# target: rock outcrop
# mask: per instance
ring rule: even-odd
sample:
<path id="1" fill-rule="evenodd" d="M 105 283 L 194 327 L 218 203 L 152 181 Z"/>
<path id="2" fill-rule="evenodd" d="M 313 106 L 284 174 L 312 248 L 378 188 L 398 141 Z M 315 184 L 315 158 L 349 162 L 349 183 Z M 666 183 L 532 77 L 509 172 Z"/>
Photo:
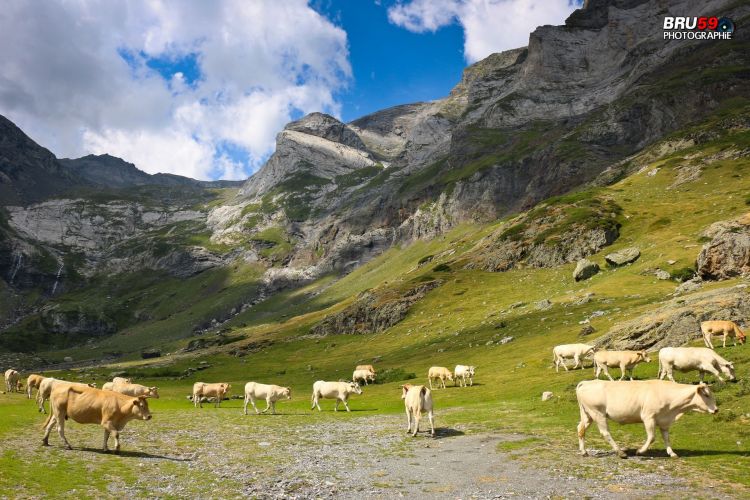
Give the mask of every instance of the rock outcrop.
<path id="1" fill-rule="evenodd" d="M 710 237 L 711 241 L 704 246 L 697 258 L 696 264 L 698 275 L 705 280 L 722 280 L 750 273 L 750 214 L 735 220 L 716 223 L 709 227 L 704 233 L 704 237 Z"/>
<path id="2" fill-rule="evenodd" d="M 601 270 L 598 264 L 587 259 L 579 260 L 573 273 L 573 277 L 575 281 L 580 281 L 588 279 L 596 274 Z"/>
<path id="3" fill-rule="evenodd" d="M 635 262 L 640 256 L 640 249 L 633 247 L 629 247 L 609 254 L 605 256 L 605 260 L 609 266 L 616 267 L 626 265 Z"/>

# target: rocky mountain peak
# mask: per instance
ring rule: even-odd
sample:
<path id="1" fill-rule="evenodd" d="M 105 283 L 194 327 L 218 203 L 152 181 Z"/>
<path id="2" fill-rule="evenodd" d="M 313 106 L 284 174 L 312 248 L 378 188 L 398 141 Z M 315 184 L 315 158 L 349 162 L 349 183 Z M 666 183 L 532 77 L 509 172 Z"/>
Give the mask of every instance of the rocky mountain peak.
<path id="1" fill-rule="evenodd" d="M 315 136 L 352 147 L 359 149 L 366 149 L 364 144 L 356 133 L 349 127 L 334 117 L 324 113 L 317 112 L 313 112 L 296 121 L 289 123 L 284 130 L 291 130 Z"/>

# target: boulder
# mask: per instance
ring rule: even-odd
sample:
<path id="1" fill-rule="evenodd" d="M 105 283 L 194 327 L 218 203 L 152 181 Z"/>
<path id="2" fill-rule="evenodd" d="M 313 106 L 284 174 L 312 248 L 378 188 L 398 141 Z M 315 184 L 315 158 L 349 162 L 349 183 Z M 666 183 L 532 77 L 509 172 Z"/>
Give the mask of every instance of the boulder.
<path id="1" fill-rule="evenodd" d="M 498 344 L 504 345 L 514 340 L 514 337 L 510 336 L 506 336 L 508 337 L 504 337 L 498 341 Z"/>
<path id="2" fill-rule="evenodd" d="M 545 299 L 536 303 L 535 306 L 537 310 L 546 310 L 551 308 L 552 307 L 552 303 L 549 299 Z"/>
<path id="3" fill-rule="evenodd" d="M 542 395 L 542 401 L 547 401 L 552 399 L 553 397 L 553 393 L 549 391 L 545 391 Z"/>
<path id="4" fill-rule="evenodd" d="M 640 256 L 640 250 L 635 247 L 630 247 L 609 254 L 605 256 L 606 263 L 613 267 L 621 266 L 635 262 Z"/>
<path id="5" fill-rule="evenodd" d="M 671 276 L 669 272 L 660 269 L 656 269 L 655 276 L 660 280 L 667 280 L 671 279 Z"/>
<path id="6" fill-rule="evenodd" d="M 725 228 L 719 228 L 712 240 L 703 247 L 697 259 L 697 271 L 699 276 L 706 280 L 722 280 L 750 273 L 750 226 L 737 223 Z"/>
<path id="7" fill-rule="evenodd" d="M 584 337 L 592 334 L 596 332 L 596 330 L 592 325 L 588 324 L 585 324 L 581 329 L 579 333 L 579 337 Z"/>
<path id="8" fill-rule="evenodd" d="M 699 276 L 692 279 L 684 282 L 675 288 L 674 295 L 680 295 L 698 290 L 702 287 L 703 283 Z"/>
<path id="9" fill-rule="evenodd" d="M 573 277 L 575 281 L 579 281 L 588 279 L 598 273 L 600 269 L 599 265 L 587 259 L 579 260 L 573 273 Z"/>

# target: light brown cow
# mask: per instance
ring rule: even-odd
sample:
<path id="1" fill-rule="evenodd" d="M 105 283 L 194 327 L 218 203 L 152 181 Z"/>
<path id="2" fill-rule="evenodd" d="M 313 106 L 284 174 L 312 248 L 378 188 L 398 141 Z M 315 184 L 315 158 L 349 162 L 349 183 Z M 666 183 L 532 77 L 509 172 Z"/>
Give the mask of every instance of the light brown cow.
<path id="1" fill-rule="evenodd" d="M 15 392 L 22 392 L 21 390 L 20 373 L 13 369 L 7 369 L 4 374 L 5 379 L 6 391 L 10 393 Z"/>
<path id="2" fill-rule="evenodd" d="M 72 385 L 58 384 L 52 391 L 50 402 L 51 412 L 45 423 L 45 432 L 42 443 L 47 447 L 50 431 L 56 424 L 59 435 L 68 449 L 72 449 L 64 434 L 65 421 L 69 418 L 80 424 L 100 424 L 104 429 L 103 451 L 108 451 L 108 441 L 110 434 L 114 434 L 115 444 L 115 453 L 120 451 L 120 433 L 128 422 L 133 419 L 150 420 L 151 416 L 146 397 L 135 398 L 123 395 L 115 392 L 86 387 L 76 387 Z"/>
<path id="3" fill-rule="evenodd" d="M 365 370 L 369 371 L 374 374 L 376 374 L 376 371 L 373 365 L 369 364 L 365 365 L 357 365 L 355 369 L 356 370 Z"/>
<path id="4" fill-rule="evenodd" d="M 746 335 L 733 321 L 705 321 L 701 323 L 701 330 L 706 347 L 713 349 L 714 347 L 710 337 L 721 335 L 723 338 L 723 343 L 722 345 L 725 349 L 727 339 L 732 338 L 736 347 L 738 339 L 742 345 L 746 342 Z"/>
<path id="5" fill-rule="evenodd" d="M 428 374 L 428 381 L 431 389 L 433 389 L 432 380 L 435 379 L 438 381 L 438 387 L 446 388 L 446 380 L 453 381 L 453 374 L 449 369 L 445 367 L 440 367 L 434 366 L 429 369 Z"/>
<path id="6" fill-rule="evenodd" d="M 660 380 L 629 381 L 619 381 L 587 380 L 579 383 L 576 390 L 581 419 L 577 427 L 580 455 L 587 455 L 584 439 L 586 430 L 592 421 L 596 423 L 602 436 L 609 442 L 615 452 L 622 458 L 626 458 L 626 454 L 616 443 L 609 432 L 607 420 L 609 419 L 621 424 L 634 423 L 644 423 L 647 435 L 647 439 L 643 446 L 637 450 L 638 455 L 645 453 L 654 440 L 656 426 L 660 429 L 667 452 L 672 457 L 677 457 L 669 442 L 669 426 L 686 412 L 692 411 L 714 413 L 718 412 L 714 397 L 709 387 L 704 384 L 696 386 Z"/>
<path id="7" fill-rule="evenodd" d="M 215 398 L 215 407 L 219 407 L 222 400 L 231 388 L 231 385 L 227 383 L 210 383 L 196 382 L 193 387 L 193 398 L 194 407 L 202 407 L 202 398 L 204 397 L 208 398 L 213 397 Z"/>
<path id="8" fill-rule="evenodd" d="M 413 386 L 409 384 L 402 385 L 402 393 L 401 398 L 404 400 L 407 417 L 407 433 L 410 433 L 412 428 L 412 420 L 414 423 L 413 437 L 418 433 L 420 420 L 423 412 L 426 412 L 430 423 L 431 435 L 435 436 L 433 414 L 433 403 L 430 389 L 422 385 Z"/>
<path id="9" fill-rule="evenodd" d="M 338 410 L 339 403 L 343 402 L 347 412 L 351 411 L 347 404 L 348 399 L 352 393 L 357 394 L 362 394 L 362 390 L 358 384 L 354 382 L 339 381 L 335 382 L 331 381 L 316 381 L 313 386 L 312 401 L 311 411 L 316 407 L 320 412 L 319 399 L 336 399 L 334 411 Z"/>
<path id="10" fill-rule="evenodd" d="M 255 399 L 264 399 L 267 404 L 266 408 L 261 412 L 265 413 L 270 407 L 272 414 L 276 414 L 275 407 L 275 402 L 282 399 L 291 399 L 291 389 L 287 387 L 283 387 L 275 385 L 270 385 L 253 382 L 248 382 L 245 386 L 244 413 L 246 416 L 248 414 L 247 409 L 248 403 L 252 404 L 256 414 L 260 413 L 255 404 Z"/>
<path id="11" fill-rule="evenodd" d="M 30 374 L 27 379 L 27 395 L 28 399 L 32 399 L 32 394 L 34 388 L 38 389 L 41 382 L 45 377 L 41 375 L 35 374 Z"/>
<path id="12" fill-rule="evenodd" d="M 87 384 L 81 383 L 70 382 L 49 377 L 45 377 L 39 384 L 39 389 L 37 393 L 37 403 L 40 412 L 45 413 L 44 402 L 49 399 L 52 391 L 57 385 L 63 384 L 81 388 L 95 388 L 97 383 L 91 383 Z"/>
<path id="13" fill-rule="evenodd" d="M 646 351 L 609 351 L 604 350 L 598 351 L 594 354 L 595 377 L 598 379 L 602 371 L 610 380 L 614 380 L 608 372 L 608 367 L 619 367 L 621 370 L 621 376 L 619 380 L 623 380 L 627 372 L 631 381 L 633 380 L 633 369 L 638 363 L 645 362 L 651 362 Z"/>
<path id="14" fill-rule="evenodd" d="M 148 398 L 159 398 L 158 389 L 157 387 L 148 387 L 138 384 L 126 383 L 120 382 L 116 383 L 112 382 L 107 382 L 102 387 L 103 390 L 108 390 L 134 397 L 144 396 Z"/>

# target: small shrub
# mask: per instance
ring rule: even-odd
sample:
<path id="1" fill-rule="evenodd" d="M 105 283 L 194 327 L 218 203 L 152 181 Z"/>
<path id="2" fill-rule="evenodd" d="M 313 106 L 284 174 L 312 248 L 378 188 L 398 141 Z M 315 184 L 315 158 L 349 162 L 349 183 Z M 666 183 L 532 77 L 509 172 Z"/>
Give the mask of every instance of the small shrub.
<path id="1" fill-rule="evenodd" d="M 447 264 L 445 263 L 441 263 L 434 267 L 433 270 L 435 272 L 449 272 L 451 271 L 451 267 Z"/>
<path id="2" fill-rule="evenodd" d="M 672 280 L 679 282 L 684 282 L 689 280 L 696 276 L 696 270 L 690 267 L 686 267 L 671 272 L 670 275 Z"/>
<path id="3" fill-rule="evenodd" d="M 427 255 L 419 259 L 418 264 L 418 265 L 422 265 L 432 261 L 434 255 L 430 254 L 431 255 Z"/>
<path id="4" fill-rule="evenodd" d="M 394 382 L 399 382 L 403 381 L 412 380 L 416 378 L 416 374 L 412 372 L 407 372 L 401 368 L 391 368 L 383 370 L 376 375 L 375 384 L 382 384 Z"/>

